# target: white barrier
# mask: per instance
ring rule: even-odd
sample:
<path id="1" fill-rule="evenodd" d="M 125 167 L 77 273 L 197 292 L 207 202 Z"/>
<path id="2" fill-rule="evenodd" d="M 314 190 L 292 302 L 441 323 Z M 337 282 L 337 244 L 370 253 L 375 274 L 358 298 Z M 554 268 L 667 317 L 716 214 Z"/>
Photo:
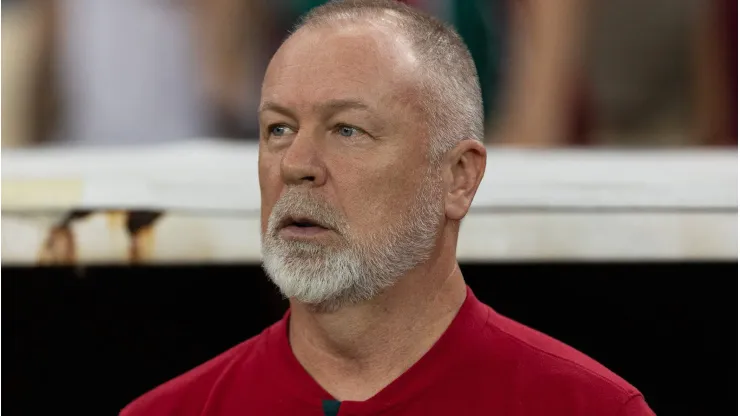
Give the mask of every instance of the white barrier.
<path id="1" fill-rule="evenodd" d="M 524 150 L 489 148 L 488 169 L 470 213 L 463 224 L 458 250 L 461 261 L 510 260 L 546 260 L 737 259 L 737 153 L 732 150 L 611 151 L 599 150 Z M 130 238 L 124 226 L 127 213 L 97 213 L 73 222 L 69 227 L 74 246 L 72 257 L 47 254 L 50 230 L 70 209 L 163 210 L 164 215 L 146 229 L 146 237 L 137 237 L 143 246 L 137 261 L 158 262 L 259 262 L 259 196 L 256 145 L 202 140 L 175 144 L 115 149 L 43 149 L 2 151 L 2 261 L 6 264 L 37 264 L 41 262 L 128 262 L 132 259 Z"/>

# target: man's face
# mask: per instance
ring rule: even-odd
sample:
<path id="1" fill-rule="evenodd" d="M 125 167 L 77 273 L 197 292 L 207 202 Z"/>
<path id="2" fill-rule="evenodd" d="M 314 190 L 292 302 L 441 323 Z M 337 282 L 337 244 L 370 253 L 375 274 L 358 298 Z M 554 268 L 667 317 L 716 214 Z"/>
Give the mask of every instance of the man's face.
<path id="1" fill-rule="evenodd" d="M 368 299 L 392 284 L 403 274 L 428 258 L 434 246 L 443 216 L 443 202 L 438 173 L 429 163 L 427 133 L 421 113 L 413 107 L 413 73 L 416 64 L 413 56 L 398 39 L 377 28 L 353 25 L 347 28 L 315 28 L 299 31 L 282 46 L 270 64 L 264 80 L 259 118 L 261 131 L 259 169 L 262 204 L 262 232 L 264 267 L 283 294 L 310 304 L 331 308 Z"/>

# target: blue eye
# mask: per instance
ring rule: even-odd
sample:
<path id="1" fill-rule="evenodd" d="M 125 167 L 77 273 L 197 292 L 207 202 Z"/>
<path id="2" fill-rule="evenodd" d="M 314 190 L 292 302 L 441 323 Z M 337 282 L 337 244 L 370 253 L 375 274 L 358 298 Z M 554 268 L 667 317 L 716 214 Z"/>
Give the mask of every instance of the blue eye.
<path id="1" fill-rule="evenodd" d="M 284 125 L 280 124 L 278 125 L 274 125 L 269 127 L 269 133 L 274 136 L 283 136 L 287 134 L 288 134 L 291 129 Z"/>
<path id="2" fill-rule="evenodd" d="M 359 131 L 356 128 L 344 125 L 340 126 L 339 125 L 337 130 L 340 135 L 346 137 L 351 137 L 357 133 Z"/>

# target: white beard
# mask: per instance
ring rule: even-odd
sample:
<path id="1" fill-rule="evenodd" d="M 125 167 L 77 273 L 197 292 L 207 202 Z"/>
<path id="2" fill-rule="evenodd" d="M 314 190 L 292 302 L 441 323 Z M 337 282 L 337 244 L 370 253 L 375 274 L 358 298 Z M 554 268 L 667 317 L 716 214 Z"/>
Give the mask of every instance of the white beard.
<path id="1" fill-rule="evenodd" d="M 308 304 L 321 311 L 334 311 L 344 306 L 369 300 L 393 285 L 406 273 L 420 264 L 428 260 L 434 248 L 442 220 L 443 206 L 441 187 L 435 176 L 426 175 L 409 208 L 396 222 L 386 224 L 367 236 L 354 235 L 331 207 L 295 189 L 288 190 L 274 207 L 268 222 L 267 232 L 262 236 L 263 268 L 285 297 Z M 322 244 L 283 240 L 277 236 L 279 221 L 286 215 L 307 215 L 333 227 L 344 238 L 342 244 L 327 246 Z"/>

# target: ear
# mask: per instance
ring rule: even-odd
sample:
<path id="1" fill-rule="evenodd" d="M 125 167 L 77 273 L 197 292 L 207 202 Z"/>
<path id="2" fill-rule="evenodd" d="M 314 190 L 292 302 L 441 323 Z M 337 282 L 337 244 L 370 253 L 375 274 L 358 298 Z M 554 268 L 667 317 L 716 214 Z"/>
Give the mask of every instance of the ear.
<path id="1" fill-rule="evenodd" d="M 485 146 L 477 140 L 463 140 L 446 155 L 444 167 L 444 179 L 446 188 L 445 203 L 445 215 L 452 220 L 461 220 L 467 213 L 471 205 L 472 201 L 485 172 L 487 154 Z"/>

